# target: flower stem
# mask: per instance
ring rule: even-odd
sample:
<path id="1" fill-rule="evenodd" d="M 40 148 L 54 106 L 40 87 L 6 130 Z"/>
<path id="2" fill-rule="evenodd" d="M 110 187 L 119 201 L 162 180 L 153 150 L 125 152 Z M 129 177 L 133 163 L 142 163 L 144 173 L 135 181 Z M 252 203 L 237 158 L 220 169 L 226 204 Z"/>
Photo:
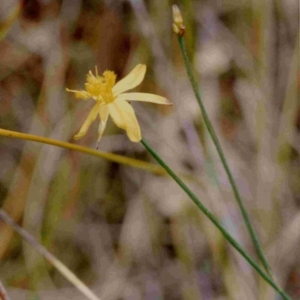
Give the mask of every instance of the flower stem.
<path id="1" fill-rule="evenodd" d="M 283 299 L 288 300 L 292 299 L 281 289 L 277 285 L 270 276 L 263 271 L 259 266 L 247 253 L 222 225 L 214 215 L 202 204 L 198 198 L 187 186 L 172 170 L 160 157 L 143 138 L 141 142 L 146 149 L 176 182 L 184 191 L 196 205 L 204 214 L 204 215 L 210 219 L 213 224 L 217 227 L 228 242 L 245 258 L 248 262 L 260 275 L 264 280 L 268 283 L 281 295 Z"/>
<path id="2" fill-rule="evenodd" d="M 239 207 L 241 212 L 247 228 L 257 253 L 267 273 L 271 276 L 270 268 L 264 255 L 259 241 L 246 209 L 243 203 L 243 201 L 226 159 L 225 155 L 222 149 L 221 145 L 210 121 L 207 113 L 199 93 L 195 78 L 194 77 L 187 53 L 183 36 L 177 36 L 184 61 L 188 76 L 192 86 L 195 95 L 201 110 L 204 122 L 211 137 L 215 146 L 224 168 L 227 175 L 233 191 L 234 195 Z"/>

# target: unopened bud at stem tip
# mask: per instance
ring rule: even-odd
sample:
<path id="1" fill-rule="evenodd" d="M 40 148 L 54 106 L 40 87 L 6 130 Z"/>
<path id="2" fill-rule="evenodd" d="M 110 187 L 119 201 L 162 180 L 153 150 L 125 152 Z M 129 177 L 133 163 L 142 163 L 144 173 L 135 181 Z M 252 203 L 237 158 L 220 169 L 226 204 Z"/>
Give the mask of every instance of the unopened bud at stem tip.
<path id="1" fill-rule="evenodd" d="M 183 23 L 183 19 L 180 10 L 177 5 L 173 5 L 172 8 L 173 17 L 173 21 L 172 28 L 174 33 L 180 36 L 183 36 L 185 31 L 185 27 Z"/>

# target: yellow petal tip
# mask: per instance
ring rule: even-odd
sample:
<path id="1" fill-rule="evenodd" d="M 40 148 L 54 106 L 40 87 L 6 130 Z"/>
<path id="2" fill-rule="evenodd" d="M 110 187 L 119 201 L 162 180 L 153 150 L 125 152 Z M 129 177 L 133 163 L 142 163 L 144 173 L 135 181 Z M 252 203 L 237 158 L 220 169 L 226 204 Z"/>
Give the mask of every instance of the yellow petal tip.
<path id="1" fill-rule="evenodd" d="M 141 74 L 145 74 L 147 69 L 147 66 L 144 64 L 138 64 L 137 66 L 139 70 L 139 71 Z"/>
<path id="2" fill-rule="evenodd" d="M 172 106 L 173 104 L 171 101 L 166 98 L 165 97 L 166 105 L 168 105 Z"/>

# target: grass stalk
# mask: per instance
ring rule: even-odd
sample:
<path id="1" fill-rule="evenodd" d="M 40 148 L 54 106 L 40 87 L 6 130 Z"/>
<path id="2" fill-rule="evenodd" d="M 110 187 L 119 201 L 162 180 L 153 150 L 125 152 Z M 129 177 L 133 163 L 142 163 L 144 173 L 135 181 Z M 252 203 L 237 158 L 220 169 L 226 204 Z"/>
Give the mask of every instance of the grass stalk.
<path id="1" fill-rule="evenodd" d="M 89 300 L 102 300 L 85 284 L 70 270 L 59 260 L 44 247 L 37 239 L 24 229 L 17 224 L 4 210 L 0 209 L 0 220 L 4 222 L 10 226 L 27 242 L 41 255 L 55 268 L 73 285 Z M 0 300 L 1 298 L 1 294 L 0 292 Z"/>
<path id="2" fill-rule="evenodd" d="M 124 164 L 133 167 L 151 172 L 160 175 L 165 175 L 165 171 L 161 167 L 139 160 L 124 156 L 119 155 L 112 153 L 104 152 L 82 146 L 60 141 L 52 139 L 30 134 L 23 133 L 15 131 L 8 130 L 0 128 L 0 136 L 1 136 L 26 140 L 52 145 L 63 148 L 80 152 L 88 154 L 94 156 L 112 161 L 120 164 Z"/>

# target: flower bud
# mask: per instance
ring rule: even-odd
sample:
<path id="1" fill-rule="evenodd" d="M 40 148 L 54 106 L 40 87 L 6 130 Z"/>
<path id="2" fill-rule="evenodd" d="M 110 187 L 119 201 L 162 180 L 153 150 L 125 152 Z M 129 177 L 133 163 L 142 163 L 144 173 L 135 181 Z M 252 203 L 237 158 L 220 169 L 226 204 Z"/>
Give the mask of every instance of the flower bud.
<path id="1" fill-rule="evenodd" d="M 173 21 L 172 28 L 174 33 L 180 36 L 183 36 L 185 31 L 185 27 L 183 23 L 183 19 L 180 11 L 177 5 L 173 5 L 172 8 L 173 17 Z"/>

